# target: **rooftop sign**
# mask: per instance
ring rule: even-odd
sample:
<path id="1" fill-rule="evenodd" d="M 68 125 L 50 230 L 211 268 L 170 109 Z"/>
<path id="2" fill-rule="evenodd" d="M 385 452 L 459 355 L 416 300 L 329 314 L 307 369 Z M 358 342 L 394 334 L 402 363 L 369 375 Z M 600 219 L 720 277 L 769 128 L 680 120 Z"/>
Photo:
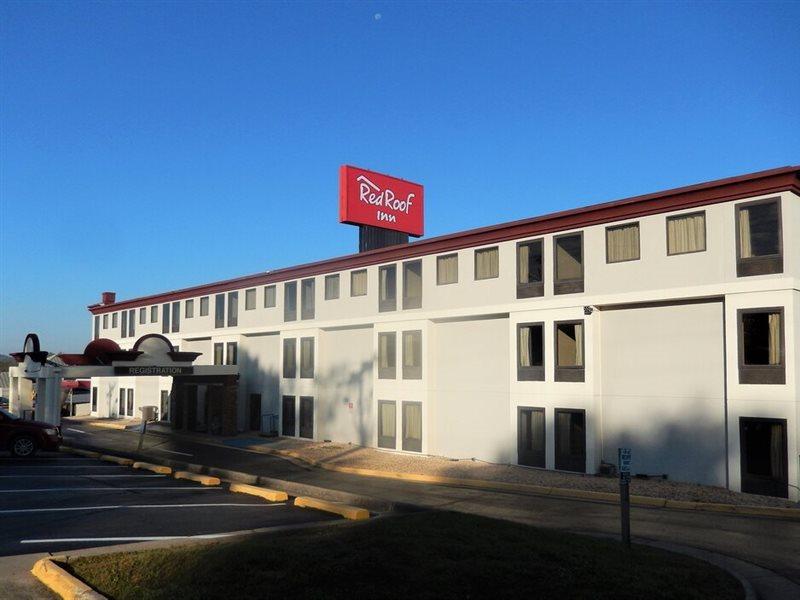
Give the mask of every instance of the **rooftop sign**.
<path id="1" fill-rule="evenodd" d="M 416 237 L 422 236 L 424 231 L 423 186 L 412 182 L 352 166 L 345 165 L 340 168 L 340 222 L 354 224 L 366 225 L 403 232 Z"/>

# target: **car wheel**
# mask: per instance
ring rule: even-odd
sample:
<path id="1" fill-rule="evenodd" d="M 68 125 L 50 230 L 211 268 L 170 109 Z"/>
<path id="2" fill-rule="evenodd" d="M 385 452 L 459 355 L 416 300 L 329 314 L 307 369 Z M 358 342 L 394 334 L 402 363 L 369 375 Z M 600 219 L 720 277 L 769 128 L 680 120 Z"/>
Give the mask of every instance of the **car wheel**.
<path id="1" fill-rule="evenodd" d="M 22 436 L 17 436 L 12 443 L 11 451 L 14 456 L 24 458 L 33 456 L 36 452 L 37 448 L 35 440 L 29 436 L 24 435 Z"/>

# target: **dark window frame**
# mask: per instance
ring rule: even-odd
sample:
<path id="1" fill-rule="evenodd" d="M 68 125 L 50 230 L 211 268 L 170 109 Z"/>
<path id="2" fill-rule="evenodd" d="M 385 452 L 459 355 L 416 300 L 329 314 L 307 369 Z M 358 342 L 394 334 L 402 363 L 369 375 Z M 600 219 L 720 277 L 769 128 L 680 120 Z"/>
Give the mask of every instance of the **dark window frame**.
<path id="1" fill-rule="evenodd" d="M 245 290 L 245 311 L 254 310 L 256 309 L 257 301 L 257 288 L 249 288 Z M 252 298 L 252 306 L 250 301 Z"/>
<path id="2" fill-rule="evenodd" d="M 264 308 L 272 308 L 276 307 L 277 303 L 277 288 L 275 284 L 264 286 L 263 292 L 264 294 Z M 271 294 L 267 293 L 271 288 Z M 267 301 L 269 300 L 271 295 L 271 303 Z"/>
<path id="3" fill-rule="evenodd" d="M 587 447 L 587 432 L 588 428 L 587 425 L 586 410 L 573 408 L 555 408 L 553 425 L 554 429 L 554 469 L 571 472 L 586 473 Z M 565 461 L 558 454 L 559 440 L 558 416 L 562 413 L 577 414 L 583 414 L 583 463 L 579 468 L 577 462 L 573 463 L 568 461 L 575 460 L 570 457 Z"/>
<path id="4" fill-rule="evenodd" d="M 378 332 L 378 379 L 396 379 L 397 365 L 397 332 Z M 391 346 L 393 349 L 393 364 L 389 367 L 381 367 L 380 355 L 381 341 L 381 337 L 387 337 L 391 338 Z M 390 347 L 387 343 L 387 348 Z"/>
<path id="5" fill-rule="evenodd" d="M 315 404 L 313 396 L 299 396 L 298 421 L 298 437 L 306 439 L 314 439 L 314 422 Z M 304 415 L 308 410 L 309 402 L 310 404 L 310 425 L 304 424 Z"/>
<path id="6" fill-rule="evenodd" d="M 239 296 L 238 291 L 232 291 L 227 293 L 227 314 L 226 327 L 238 327 L 238 298 Z"/>
<path id="7" fill-rule="evenodd" d="M 194 318 L 194 299 L 187 299 L 184 304 L 184 318 L 187 319 Z"/>
<path id="8" fill-rule="evenodd" d="M 118 314 L 119 313 L 115 312 L 113 313 L 112 314 L 112 321 L 111 328 L 113 329 L 118 328 L 119 319 Z"/>
<path id="9" fill-rule="evenodd" d="M 397 449 L 397 402 L 392 400 L 378 400 L 378 409 L 377 413 L 378 419 L 377 433 L 378 439 L 378 448 Z M 390 405 L 394 407 L 395 417 L 394 436 L 383 435 L 382 424 L 383 423 L 381 411 L 381 407 L 385 405 Z"/>
<path id="10" fill-rule="evenodd" d="M 171 306 L 168 302 L 162 305 L 161 315 L 162 321 L 162 334 L 166 334 L 170 333 L 170 322 Z"/>
<path id="11" fill-rule="evenodd" d="M 459 257 L 458 252 L 453 252 L 455 253 L 450 253 L 436 256 L 436 278 L 437 286 L 458 284 L 459 278 Z M 440 260 L 452 258 L 455 257 L 456 261 L 456 277 L 454 281 L 442 282 L 440 280 Z"/>
<path id="12" fill-rule="evenodd" d="M 401 414 L 401 424 L 402 450 L 413 452 L 421 452 L 422 450 L 424 432 L 423 428 L 424 420 L 423 404 L 419 401 L 402 401 Z M 412 405 L 418 405 L 420 408 L 420 436 L 419 440 L 407 437 L 406 432 L 406 417 L 405 419 L 406 408 Z"/>
<path id="13" fill-rule="evenodd" d="M 788 419 L 739 416 L 740 469 L 740 485 L 742 492 L 755 494 L 772 495 L 779 497 L 788 498 L 788 465 L 789 461 L 788 446 Z M 776 481 L 774 478 L 747 472 L 747 445 L 745 431 L 746 422 L 759 423 L 781 426 L 783 467 L 781 480 Z M 766 488 L 771 488 L 768 494 Z"/>
<path id="14" fill-rule="evenodd" d="M 139 324 L 142 325 L 147 323 L 147 310 L 144 306 L 139 309 Z"/>
<path id="15" fill-rule="evenodd" d="M 159 307 L 158 305 L 154 305 L 150 307 L 150 322 L 153 323 L 158 323 L 159 317 Z"/>
<path id="16" fill-rule="evenodd" d="M 213 365 L 224 365 L 225 361 L 224 356 L 224 343 L 213 343 Z"/>
<path id="17" fill-rule="evenodd" d="M 782 203 L 780 196 L 735 204 L 735 219 L 734 223 L 736 239 L 736 257 L 737 277 L 743 277 L 770 274 L 776 274 L 783 273 L 783 256 L 784 252 L 783 237 Z M 773 204 L 777 205 L 778 235 L 778 254 L 741 258 L 741 241 L 739 221 L 742 209 L 765 204 Z"/>
<path id="18" fill-rule="evenodd" d="M 379 312 L 391 312 L 397 310 L 397 265 L 394 264 L 380 266 L 378 272 L 378 288 Z M 388 273 L 392 273 L 392 293 L 390 298 L 388 297 L 385 299 L 381 298 L 381 273 L 385 271 Z M 389 280 L 387 275 L 387 292 L 388 290 L 388 282 Z"/>
<path id="19" fill-rule="evenodd" d="M 585 382 L 586 354 L 586 331 L 585 320 L 574 319 L 570 320 L 554 321 L 553 328 L 554 370 L 554 381 L 559 382 Z M 582 327 L 582 335 L 581 337 L 583 364 L 582 366 L 562 366 L 558 364 L 558 329 L 559 325 L 578 325 L 579 323 Z"/>
<path id="20" fill-rule="evenodd" d="M 327 300 L 335 300 L 340 298 L 340 274 L 330 274 L 325 276 L 324 281 L 324 298 L 327 302 Z M 335 280 L 336 284 L 335 296 L 333 293 L 329 294 L 329 282 L 333 282 Z"/>
<path id="21" fill-rule="evenodd" d="M 226 297 L 225 293 L 220 293 L 215 295 L 215 328 L 225 328 L 226 310 Z"/>
<path id="22" fill-rule="evenodd" d="M 210 299 L 209 296 L 204 296 L 200 298 L 199 307 L 199 316 L 201 317 L 210 315 L 209 314 Z"/>
<path id="23" fill-rule="evenodd" d="M 544 243 L 544 237 L 517 242 L 515 249 L 516 255 L 516 272 L 515 276 L 516 282 L 516 295 L 517 299 L 536 297 L 540 297 L 544 295 L 545 266 L 544 259 L 545 254 Z M 539 244 L 541 247 L 540 255 L 542 264 L 541 266 L 542 276 L 539 281 L 519 282 L 520 260 L 520 248 L 523 246 L 529 246 Z"/>
<path id="24" fill-rule="evenodd" d="M 368 282 L 368 269 L 358 269 L 350 272 L 350 297 L 360 297 L 367 296 L 369 287 Z M 366 291 L 362 294 L 355 294 L 353 291 L 353 280 L 356 275 L 363 273 L 367 281 Z"/>
<path id="25" fill-rule="evenodd" d="M 423 349 L 423 338 L 421 329 L 402 331 L 401 338 L 401 347 L 402 375 L 402 380 L 418 380 L 422 379 Z M 406 366 L 405 353 L 406 346 L 405 339 L 408 336 L 418 337 L 419 341 L 419 365 Z"/>
<path id="26" fill-rule="evenodd" d="M 737 336 L 739 384 L 758 384 L 782 385 L 786 383 L 786 359 L 785 336 L 786 328 L 784 307 L 749 308 L 737 310 Z M 749 314 L 772 314 L 777 312 L 780 316 L 781 329 L 780 352 L 780 363 L 776 365 L 749 365 L 744 362 L 745 355 L 744 340 L 744 323 L 743 316 Z"/>
<path id="27" fill-rule="evenodd" d="M 91 393 L 91 406 L 90 408 L 91 412 L 96 413 L 98 410 L 98 387 L 93 385 Z"/>
<path id="28" fill-rule="evenodd" d="M 403 310 L 414 309 L 418 309 L 422 307 L 423 289 L 423 264 L 421 259 L 413 259 L 415 260 L 404 261 L 402 264 L 403 279 L 402 300 L 402 306 Z M 419 296 L 411 296 L 408 294 L 407 277 L 407 270 L 412 268 L 418 265 L 419 269 L 420 286 L 419 289 Z"/>
<path id="29" fill-rule="evenodd" d="M 128 337 L 127 329 L 128 317 L 128 312 L 124 310 L 120 312 L 120 338 L 124 338 Z"/>
<path id="30" fill-rule="evenodd" d="M 104 314 L 103 313 L 102 325 L 102 329 L 104 330 L 108 329 L 108 313 Z"/>
<path id="31" fill-rule="evenodd" d="M 136 333 L 136 310 L 131 308 L 128 312 L 128 324 L 129 322 L 128 331 L 128 337 L 135 337 Z"/>
<path id="32" fill-rule="evenodd" d="M 225 365 L 238 365 L 238 342 L 227 342 L 225 352 Z M 233 355 L 231 358 L 231 353 Z"/>
<path id="33" fill-rule="evenodd" d="M 543 469 L 546 468 L 547 430 L 546 415 L 545 407 L 517 406 L 517 413 L 518 417 L 517 422 L 518 427 L 517 438 L 517 464 L 519 465 Z M 541 445 L 542 447 L 541 451 L 529 450 L 523 447 L 524 431 L 524 426 L 528 424 L 524 421 L 524 413 L 540 413 L 542 417 Z M 535 438 L 535 432 L 531 431 L 531 437 Z"/>
<path id="34" fill-rule="evenodd" d="M 666 256 L 677 256 L 689 254 L 693 254 L 707 251 L 708 241 L 707 217 L 705 209 L 704 210 L 696 211 L 674 215 L 670 215 L 665 218 L 665 234 Z M 702 249 L 683 252 L 670 252 L 669 245 L 669 222 L 685 218 L 699 216 L 697 215 L 702 215 L 704 228 L 703 239 L 704 243 Z"/>
<path id="35" fill-rule="evenodd" d="M 180 333 L 180 325 L 181 305 L 180 301 L 172 302 L 172 308 L 171 333 Z"/>
<path id="36" fill-rule="evenodd" d="M 316 301 L 315 297 L 316 293 L 316 278 L 312 278 L 301 279 L 300 286 L 300 298 L 301 320 L 311 320 L 315 318 L 315 307 Z M 308 304 L 307 299 L 310 299 L 310 307 Z"/>
<path id="37" fill-rule="evenodd" d="M 312 336 L 300 337 L 300 373 L 299 377 L 303 379 L 313 379 L 315 376 L 315 338 Z M 307 358 L 311 365 L 305 365 L 303 359 L 305 355 L 304 351 L 304 341 L 307 345 L 310 340 L 310 354 Z"/>
<path id="38" fill-rule="evenodd" d="M 296 396 L 292 395 L 283 395 L 281 402 L 281 435 L 284 436 L 296 437 L 296 427 L 297 415 Z M 289 403 L 291 404 L 291 411 L 289 412 L 286 410 Z"/>
<path id="39" fill-rule="evenodd" d="M 554 291 L 555 295 L 578 293 L 584 292 L 585 270 L 585 255 L 584 232 L 580 231 L 559 235 L 553 237 L 553 269 Z M 580 259 L 581 271 L 581 278 L 561 279 L 558 274 L 558 241 L 562 239 L 571 237 L 579 237 L 581 242 L 581 255 Z"/>
<path id="40" fill-rule="evenodd" d="M 641 260 L 641 228 L 640 221 L 632 221 L 611 225 L 605 227 L 605 244 L 606 264 L 615 264 L 638 261 Z M 637 240 L 637 256 L 633 258 L 612 261 L 609 259 L 608 244 L 608 235 L 610 231 L 627 228 L 635 225 L 639 233 Z M 582 257 L 582 271 L 583 269 L 583 255 Z"/>
<path id="41" fill-rule="evenodd" d="M 484 281 L 496 279 L 500 278 L 500 264 L 499 257 L 500 259 L 499 245 L 492 246 L 475 249 L 473 253 L 474 265 L 474 281 Z M 496 276 L 482 277 L 478 277 L 478 255 L 485 252 L 489 252 L 490 251 L 496 251 L 498 266 L 498 273 Z"/>
<path id="42" fill-rule="evenodd" d="M 545 328 L 545 323 L 541 321 L 537 322 L 530 322 L 518 323 L 517 328 L 517 381 L 545 381 L 545 369 L 546 365 L 545 352 L 546 345 Z M 542 334 L 542 345 L 541 349 L 542 363 L 541 365 L 522 366 L 521 362 L 520 348 L 521 336 L 521 329 L 529 327 L 540 327 Z"/>
<path id="43" fill-rule="evenodd" d="M 285 379 L 295 379 L 297 375 L 297 338 L 284 338 L 282 344 L 282 377 Z M 292 356 L 292 362 L 288 361 L 288 356 Z"/>
<path id="44" fill-rule="evenodd" d="M 284 282 L 284 322 L 292 322 L 297 320 L 297 281 Z"/>

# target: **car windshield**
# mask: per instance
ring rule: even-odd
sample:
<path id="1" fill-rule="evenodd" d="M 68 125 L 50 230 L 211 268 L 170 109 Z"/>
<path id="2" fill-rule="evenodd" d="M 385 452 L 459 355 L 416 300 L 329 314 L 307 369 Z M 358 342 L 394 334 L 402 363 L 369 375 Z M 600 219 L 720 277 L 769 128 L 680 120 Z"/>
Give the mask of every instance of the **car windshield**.
<path id="1" fill-rule="evenodd" d="M 0 409 L 0 413 L 7 419 L 12 420 L 18 420 L 18 417 L 15 416 L 10 413 L 4 409 Z"/>

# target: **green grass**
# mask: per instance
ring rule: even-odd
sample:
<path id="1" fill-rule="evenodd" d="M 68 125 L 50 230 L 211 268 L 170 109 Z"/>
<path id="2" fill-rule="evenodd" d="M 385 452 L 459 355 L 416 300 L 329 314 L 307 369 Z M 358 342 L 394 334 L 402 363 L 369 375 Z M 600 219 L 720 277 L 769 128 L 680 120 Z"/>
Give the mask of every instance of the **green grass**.
<path id="1" fill-rule="evenodd" d="M 366 523 L 290 531 L 213 544 L 80 558 L 71 563 L 73 573 L 107 596 L 114 599 L 237 598 L 325 598 L 518 598 L 665 599 L 670 598 L 716 600 L 742 598 L 744 594 L 738 582 L 725 572 L 706 563 L 648 547 L 636 546 L 629 553 L 616 541 L 581 536 L 458 513 L 428 512 L 374 520 Z"/>

